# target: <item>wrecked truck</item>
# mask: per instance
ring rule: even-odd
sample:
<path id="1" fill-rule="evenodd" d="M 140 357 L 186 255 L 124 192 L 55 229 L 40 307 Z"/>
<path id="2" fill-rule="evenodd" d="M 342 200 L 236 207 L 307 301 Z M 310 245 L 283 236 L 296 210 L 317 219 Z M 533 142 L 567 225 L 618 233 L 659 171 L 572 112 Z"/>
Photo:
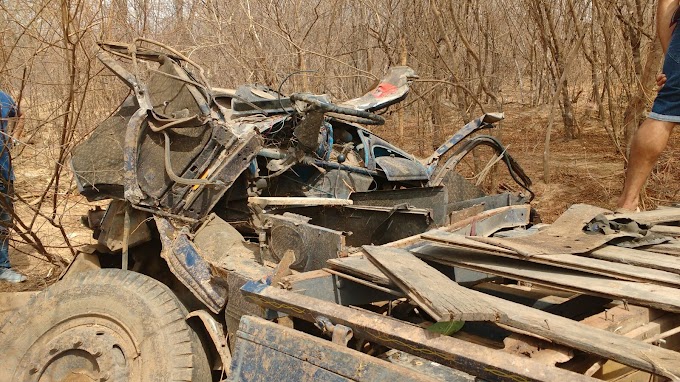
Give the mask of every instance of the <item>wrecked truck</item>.
<path id="1" fill-rule="evenodd" d="M 81 250 L 56 283 L 35 296 L 6 320 L 0 331 L 0 381 L 138 381 L 297 380 L 302 377 L 291 370 L 307 370 L 313 365 L 285 354 L 301 344 L 338 358 L 318 376 L 319 380 L 421 380 L 415 372 L 394 368 L 376 357 L 388 353 L 391 344 L 359 335 L 352 339 L 352 329 L 319 316 L 311 322 L 266 308 L 240 290 L 246 285 L 291 286 L 290 276 L 297 277 L 293 291 L 344 306 L 359 306 L 369 311 L 385 307 L 375 302 L 395 300 L 389 291 L 346 279 L 320 285 L 311 282 L 331 259 L 344 258 L 364 245 L 382 245 L 451 224 L 452 214 L 476 205 L 488 209 L 527 203 L 532 196 L 530 180 L 496 137 L 473 134 L 492 127 L 503 118 L 502 114 L 486 114 L 464 126 L 427 158 L 419 159 L 373 133 L 367 126 L 385 124 L 384 111 L 405 99 L 416 73 L 408 66 L 392 67 L 376 87 L 360 97 L 335 104 L 327 94 L 287 93 L 261 85 L 244 85 L 231 90 L 211 87 L 200 66 L 172 48 L 139 38 L 132 44 L 102 43 L 98 59 L 131 90 L 119 108 L 72 152 L 71 166 L 81 194 L 91 201 L 111 200 L 106 208 L 93 208 L 82 220 L 91 228 L 98 243 Z M 456 172 L 456 165 L 479 145 L 495 150 L 523 192 L 487 195 Z M 239 335 L 239 326 L 259 325 L 257 332 L 273 345 L 264 353 L 257 353 Z M 352 377 L 340 370 L 358 362 L 372 370 L 368 377 Z M 482 273 L 457 271 L 452 277 L 467 281 L 488 277 Z M 261 319 L 279 323 L 273 326 Z"/>

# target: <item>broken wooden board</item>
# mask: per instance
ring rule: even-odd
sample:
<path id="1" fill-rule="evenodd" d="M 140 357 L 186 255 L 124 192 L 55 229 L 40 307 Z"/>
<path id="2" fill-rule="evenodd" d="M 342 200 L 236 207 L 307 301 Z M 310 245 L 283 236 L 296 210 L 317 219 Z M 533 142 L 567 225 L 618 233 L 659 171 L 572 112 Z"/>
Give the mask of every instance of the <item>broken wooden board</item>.
<path id="1" fill-rule="evenodd" d="M 632 249 L 614 246 L 606 246 L 586 254 L 581 255 L 609 261 L 610 262 L 624 263 L 641 267 L 655 269 L 673 273 L 680 274 L 680 257 L 664 254 L 656 253 L 638 249 Z"/>
<path id="2" fill-rule="evenodd" d="M 513 250 L 525 256 L 535 256 L 559 254 L 570 254 L 587 252 L 603 245 L 611 240 L 630 235 L 624 232 L 620 232 L 612 234 L 587 234 L 583 231 L 583 227 L 598 215 L 609 211 L 596 207 L 583 204 L 574 204 L 552 224 L 531 235 L 508 238 L 471 237 L 475 240 Z"/>
<path id="3" fill-rule="evenodd" d="M 563 346 L 551 344 L 550 343 L 527 335 L 514 334 L 502 340 L 505 346 L 503 351 L 513 354 L 525 356 L 539 362 L 552 366 L 554 366 L 558 363 L 563 363 L 573 359 L 573 350 Z"/>
<path id="4" fill-rule="evenodd" d="M 318 206 L 325 205 L 329 206 L 348 205 L 353 205 L 353 201 L 348 199 L 329 198 L 311 197 L 248 197 L 248 204 L 256 204 L 263 207 L 266 206 L 307 206 L 311 205 Z"/>
<path id="5" fill-rule="evenodd" d="M 359 277 L 363 279 L 382 286 L 397 287 L 390 279 L 362 254 L 363 255 L 355 255 L 344 258 L 329 259 L 327 263 L 331 269 Z"/>
<path id="6" fill-rule="evenodd" d="M 666 313 L 661 311 L 640 307 L 633 305 L 618 305 L 595 315 L 586 318 L 580 322 L 592 327 L 610 331 L 627 337 L 633 339 L 642 339 L 644 335 L 648 334 L 650 325 L 658 327 L 655 320 L 659 319 L 665 321 L 667 316 L 678 317 L 678 315 Z M 599 370 L 608 361 L 601 358 L 593 357 L 589 357 L 581 360 L 569 366 L 568 369 L 591 376 Z"/>
<path id="7" fill-rule="evenodd" d="M 343 306 L 253 282 L 248 282 L 240 289 L 245 297 L 262 307 L 282 312 L 309 322 L 315 322 L 319 316 L 327 317 L 332 323 L 351 327 L 356 338 L 360 338 L 395 349 L 400 350 L 479 377 L 490 382 L 505 382 L 510 380 L 528 382 L 545 382 L 562 381 L 577 382 L 595 381 L 588 377 L 556 368 L 549 367 L 534 361 L 447 336 L 440 335 L 411 324 L 375 313 Z"/>
<path id="8" fill-rule="evenodd" d="M 372 246 L 364 246 L 368 259 L 410 298 L 438 322 L 457 321 L 496 321 L 503 313 L 486 303 L 478 301 L 477 293 L 463 287 L 407 251 L 401 249 Z"/>
<path id="9" fill-rule="evenodd" d="M 507 312 L 512 312 L 502 323 L 510 327 L 527 331 L 549 339 L 558 344 L 565 345 L 592 354 L 616 361 L 634 368 L 669 377 L 680 374 L 680 353 L 654 346 L 599 329 L 594 328 L 566 318 L 551 314 L 498 298 L 493 298 L 490 302 Z"/>
<path id="10" fill-rule="evenodd" d="M 680 221 L 680 208 L 675 208 L 671 207 L 669 208 L 659 209 L 655 210 L 638 212 L 612 214 L 604 216 L 610 220 L 625 218 L 633 220 L 641 224 L 651 225 L 671 222 Z"/>
<path id="11" fill-rule="evenodd" d="M 254 287 L 246 285 L 242 290 L 247 294 L 253 293 L 257 303 L 313 322 L 320 314 L 329 318 L 334 322 L 352 327 L 357 337 L 375 341 L 479 376 L 490 381 L 508 381 L 505 377 L 488 378 L 479 373 L 478 365 L 488 364 L 498 365 L 497 361 L 501 360 L 497 353 L 486 348 L 482 353 L 477 352 L 479 345 L 444 336 L 438 336 L 416 327 L 387 317 L 379 316 L 380 320 L 374 314 L 337 305 L 271 287 L 262 286 Z M 680 353 L 661 348 L 579 323 L 569 319 L 478 292 L 472 291 L 477 293 L 479 298 L 508 313 L 500 322 L 524 334 L 530 333 L 573 348 L 619 362 L 638 369 L 666 376 L 680 375 Z M 540 380 L 553 381 L 576 381 L 572 378 L 559 379 L 555 376 L 538 377 L 544 373 L 559 369 L 547 368 L 543 365 L 539 373 L 527 370 L 518 375 L 526 375 L 526 381 Z M 469 356 L 473 357 L 471 361 L 462 361 Z M 386 329 L 377 333 L 376 328 Z M 524 359 L 513 357 L 517 362 Z M 531 362 L 524 366 L 535 364 Z"/>
<path id="12" fill-rule="evenodd" d="M 649 246 L 644 248 L 647 251 L 675 256 L 680 256 L 680 245 L 678 241 L 674 241 L 674 242 Z"/>
<path id="13" fill-rule="evenodd" d="M 676 237 L 680 237 L 680 227 L 676 226 L 664 225 L 655 225 L 650 228 L 650 231 L 664 235 L 672 236 L 678 238 Z"/>
<path id="14" fill-rule="evenodd" d="M 621 260 L 615 263 L 596 257 L 592 258 L 568 254 L 555 254 L 548 256 L 536 256 L 526 257 L 511 250 L 472 240 L 472 238 L 435 230 L 427 232 L 421 235 L 423 239 L 460 248 L 465 251 L 479 251 L 485 254 L 519 259 L 535 263 L 551 265 L 563 268 L 576 270 L 615 278 L 623 280 L 646 282 L 668 286 L 680 286 L 680 262 L 680 258 L 676 258 L 679 270 L 675 273 L 656 269 L 642 268 L 633 263 L 627 263 Z M 620 247 L 607 246 L 603 248 L 618 248 Z M 601 250 L 592 252 L 596 253 Z"/>
<path id="15" fill-rule="evenodd" d="M 538 284 L 570 291 L 608 298 L 623 300 L 628 302 L 672 312 L 680 312 L 680 295 L 677 288 L 618 280 L 589 274 L 582 272 L 532 263 L 525 261 L 480 254 L 463 253 L 449 247 L 434 245 L 425 245 L 412 251 L 419 257 L 447 265 L 459 266 L 465 268 Z"/>

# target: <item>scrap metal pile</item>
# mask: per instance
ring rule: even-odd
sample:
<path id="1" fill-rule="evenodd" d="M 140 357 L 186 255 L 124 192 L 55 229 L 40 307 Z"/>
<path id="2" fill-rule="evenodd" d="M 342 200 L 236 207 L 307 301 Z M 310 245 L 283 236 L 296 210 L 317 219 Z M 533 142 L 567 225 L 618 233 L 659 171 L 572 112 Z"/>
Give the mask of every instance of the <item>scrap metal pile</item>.
<path id="1" fill-rule="evenodd" d="M 232 90 L 211 87 L 198 64 L 169 47 L 140 38 L 131 45 L 104 43 L 98 58 L 131 89 L 123 105 L 73 151 L 71 165 L 81 193 L 91 200 L 112 199 L 106 209 L 95 208 L 85 217 L 99 244 L 82 250 L 57 282 L 12 315 L 0 329 L 0 368 L 0 380 L 64 381 L 85 376 L 93 380 L 242 381 L 585 381 L 645 373 L 676 381 L 680 374 L 679 331 L 680 296 L 680 207 L 619 216 L 592 206 L 575 205 L 551 225 L 542 225 L 531 208 L 531 181 L 496 138 L 474 133 L 496 126 L 503 114 L 487 114 L 468 123 L 427 158 L 417 158 L 374 134 L 366 126 L 386 123 L 382 113 L 405 98 L 416 74 L 410 67 L 393 67 L 374 89 L 359 98 L 334 104 L 328 95 L 301 93 L 286 94 L 264 85 L 244 85 Z M 456 165 L 479 146 L 492 147 L 522 192 L 487 195 L 456 172 Z"/>
<path id="2" fill-rule="evenodd" d="M 613 239 L 631 238 L 615 226 L 604 234 L 584 233 L 606 211 L 577 205 L 551 226 L 539 229 L 529 204 L 531 182 L 500 142 L 493 137 L 473 134 L 503 119 L 501 114 L 487 114 L 467 124 L 423 161 L 382 139 L 365 127 L 386 122 L 378 113 L 405 99 L 415 73 L 410 67 L 393 67 L 374 89 L 358 98 L 336 104 L 326 95 L 303 93 L 285 94 L 263 85 L 243 85 L 233 90 L 210 87 L 199 66 L 172 49 L 140 39 L 133 45 L 103 44 L 99 59 L 129 86 L 132 92 L 118 112 L 106 121 L 74 153 L 72 163 L 82 193 L 92 199 L 113 198 L 113 202 L 97 227 L 100 242 L 112 252 L 123 251 L 154 239 L 157 230 L 162 255 L 172 272 L 214 314 L 224 311 L 226 328 L 232 340 L 242 343 L 231 366 L 234 380 L 248 380 L 253 357 L 263 357 L 263 344 L 287 354 L 298 345 L 267 340 L 257 345 L 258 327 L 275 337 L 308 339 L 310 331 L 282 334 L 254 318 L 240 318 L 251 315 L 287 322 L 309 321 L 339 344 L 384 358 L 422 373 L 445 373 L 447 380 L 466 380 L 471 374 L 488 380 L 588 380 L 585 376 L 555 368 L 555 363 L 590 376 L 606 358 L 658 375 L 678 375 L 678 353 L 608 332 L 631 316 L 647 315 L 649 323 L 660 317 L 670 326 L 676 319 L 655 310 L 678 312 L 680 305 L 672 291 L 680 285 L 679 267 L 649 269 L 645 259 L 659 257 L 662 264 L 676 260 L 669 255 L 605 245 Z M 501 156 L 510 174 L 527 194 L 486 195 L 455 172 L 456 165 L 479 145 L 491 147 Z M 548 287 L 562 299 L 544 312 L 509 301 L 522 294 L 517 282 Z M 638 315 L 612 313 L 611 323 L 592 330 L 577 320 L 621 310 L 628 312 L 633 303 L 646 307 Z M 461 325 L 468 336 L 502 344 L 505 351 L 493 350 L 454 338 Z M 124 237 L 126 218 L 132 228 L 152 215 L 157 228 Z M 453 368 L 446 371 L 418 369 L 415 355 Z M 642 221 L 645 225 L 680 220 L 675 209 L 660 220 Z M 144 256 L 132 250 L 131 261 L 143 270 Z M 517 358 L 517 354 L 538 359 L 543 363 Z M 454 336 L 431 338 L 433 331 Z M 581 305 L 582 310 L 570 311 L 572 305 Z"/>

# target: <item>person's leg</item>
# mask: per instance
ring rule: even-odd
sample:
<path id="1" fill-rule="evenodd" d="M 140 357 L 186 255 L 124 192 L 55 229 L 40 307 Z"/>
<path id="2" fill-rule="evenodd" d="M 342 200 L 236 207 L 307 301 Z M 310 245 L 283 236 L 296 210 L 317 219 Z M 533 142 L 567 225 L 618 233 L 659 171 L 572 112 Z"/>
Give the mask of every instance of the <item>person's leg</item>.
<path id="1" fill-rule="evenodd" d="M 12 206 L 11 202 L 11 198 L 8 192 L 8 188 L 4 184 L 0 184 L 0 207 L 0 269 L 5 268 L 10 268 L 11 266 L 9 260 L 9 245 L 10 231 L 13 220 L 8 210 Z"/>
<path id="2" fill-rule="evenodd" d="M 672 131 L 676 123 L 656 120 L 647 118 L 643 123 L 635 134 L 631 143 L 628 165 L 626 173 L 623 192 L 619 198 L 617 207 L 629 210 L 634 210 L 638 207 L 639 201 L 639 196 L 642 188 L 658 158 L 666 146 Z"/>
<path id="3" fill-rule="evenodd" d="M 7 268 L 11 267 L 9 260 L 9 254 L 8 256 L 9 248 L 9 236 L 8 231 L 3 225 L 2 227 L 3 222 L 0 222 L 0 269 Z M 4 210 L 1 214 L 0 215 L 4 215 Z"/>
<path id="4" fill-rule="evenodd" d="M 5 186 L 5 185 L 0 186 L 0 281 L 6 281 L 16 283 L 22 282 L 26 280 L 26 277 L 12 269 L 9 260 L 9 244 L 10 234 L 13 224 L 13 218 L 10 212 L 13 208 L 11 193 L 13 192 L 12 186 L 10 181 L 9 192 Z"/>

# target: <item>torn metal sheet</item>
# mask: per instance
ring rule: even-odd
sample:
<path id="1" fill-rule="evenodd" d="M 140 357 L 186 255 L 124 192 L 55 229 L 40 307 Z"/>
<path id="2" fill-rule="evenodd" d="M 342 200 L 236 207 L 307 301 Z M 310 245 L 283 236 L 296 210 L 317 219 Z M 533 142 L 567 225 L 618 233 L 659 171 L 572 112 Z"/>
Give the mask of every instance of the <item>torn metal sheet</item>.
<path id="1" fill-rule="evenodd" d="M 410 89 L 409 85 L 413 80 L 419 77 L 412 68 L 405 66 L 397 66 L 389 69 L 389 71 L 376 87 L 367 93 L 360 97 L 343 102 L 339 105 L 354 108 L 358 110 L 373 111 L 381 109 L 398 102 L 402 101 L 406 96 Z"/>
<path id="2" fill-rule="evenodd" d="M 584 227 L 598 215 L 609 211 L 598 207 L 582 204 L 574 204 L 552 224 L 532 235 L 511 238 L 477 237 L 471 237 L 471 239 L 509 249 L 526 256 L 535 256 L 555 254 L 570 254 L 585 253 L 597 248 L 614 239 L 633 235 L 623 231 L 616 232 L 609 234 L 589 234 L 583 231 Z"/>

